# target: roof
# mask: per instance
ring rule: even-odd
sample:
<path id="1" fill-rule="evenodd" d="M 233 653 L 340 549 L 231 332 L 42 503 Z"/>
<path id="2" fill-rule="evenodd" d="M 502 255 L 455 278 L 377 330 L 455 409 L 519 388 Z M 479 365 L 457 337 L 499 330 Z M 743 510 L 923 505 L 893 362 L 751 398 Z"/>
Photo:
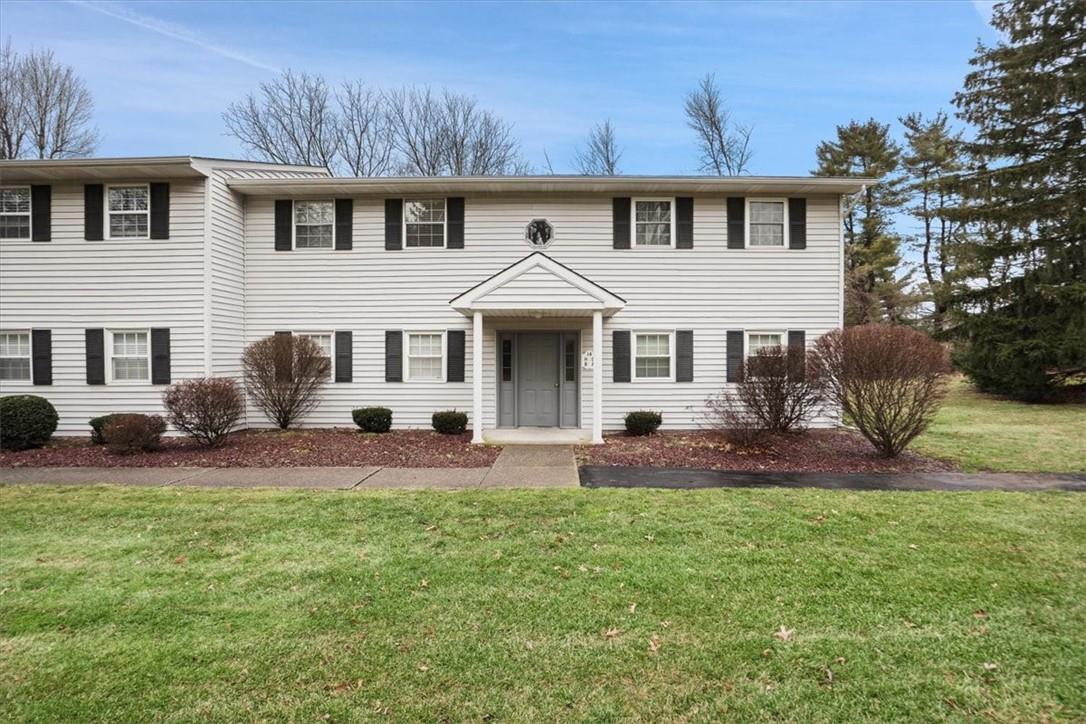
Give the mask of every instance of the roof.
<path id="1" fill-rule="evenodd" d="M 319 195 L 370 196 L 378 197 L 403 194 L 447 194 L 496 195 L 524 193 L 569 193 L 606 195 L 618 192 L 632 194 L 715 194 L 737 193 L 750 194 L 832 194 L 855 193 L 878 180 L 871 178 L 852 177 L 778 176 L 582 176 L 537 175 L 531 176 L 405 177 L 278 179 L 233 179 L 228 182 L 230 187 L 246 195 L 259 196 L 296 196 Z"/>
<path id="2" fill-rule="evenodd" d="M 257 167 L 272 168 L 310 173 L 316 171 L 328 175 L 325 167 L 302 166 L 252 161 L 194 156 L 159 156 L 151 157 L 83 158 L 73 159 L 26 159 L 0 160 L 0 181 L 8 182 L 17 181 L 27 182 L 44 181 L 129 179 L 134 180 L 166 178 L 199 178 L 207 175 L 200 167 Z"/>

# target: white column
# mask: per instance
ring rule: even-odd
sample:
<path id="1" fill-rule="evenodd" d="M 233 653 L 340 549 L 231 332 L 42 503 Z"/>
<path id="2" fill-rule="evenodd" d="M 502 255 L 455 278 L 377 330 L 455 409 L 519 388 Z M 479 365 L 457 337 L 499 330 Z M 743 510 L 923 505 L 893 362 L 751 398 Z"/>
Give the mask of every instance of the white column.
<path id="1" fill-rule="evenodd" d="M 473 432 L 472 443 L 483 443 L 483 318 L 481 312 L 475 310 L 473 318 L 472 359 L 473 397 L 473 407 L 472 426 Z"/>
<path id="2" fill-rule="evenodd" d="M 593 387 L 592 418 L 592 444 L 603 444 L 602 429 L 602 384 L 603 374 L 602 311 L 593 311 L 593 333 L 592 342 L 594 366 L 592 371 Z"/>

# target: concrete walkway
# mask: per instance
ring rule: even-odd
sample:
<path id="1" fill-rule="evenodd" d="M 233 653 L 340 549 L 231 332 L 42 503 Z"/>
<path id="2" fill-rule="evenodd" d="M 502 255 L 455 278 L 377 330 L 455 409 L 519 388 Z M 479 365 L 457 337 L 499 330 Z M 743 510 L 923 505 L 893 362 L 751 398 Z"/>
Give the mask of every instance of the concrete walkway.
<path id="1" fill-rule="evenodd" d="M 579 472 L 584 487 L 658 488 L 679 489 L 775 487 L 850 490 L 913 491 L 929 490 L 956 491 L 1000 490 L 1021 491 L 1060 490 L 1086 492 L 1086 473 L 1057 474 L 1029 473 L 808 473 L 741 472 L 671 468 L 604 466 L 582 466 Z"/>
<path id="2" fill-rule="evenodd" d="M 346 490 L 391 488 L 414 489 L 430 488 L 445 489 L 502 487 L 575 487 L 580 484 L 572 446 L 528 446 L 512 445 L 504 448 L 492 467 L 470 468 L 298 467 L 261 468 L 249 467 L 225 468 L 187 467 L 164 468 L 152 467 L 46 467 L 0 468 L 0 484 L 16 485 L 31 484 L 85 485 L 110 484 L 153 487 L 171 486 L 226 487 L 255 488 L 262 487 Z"/>

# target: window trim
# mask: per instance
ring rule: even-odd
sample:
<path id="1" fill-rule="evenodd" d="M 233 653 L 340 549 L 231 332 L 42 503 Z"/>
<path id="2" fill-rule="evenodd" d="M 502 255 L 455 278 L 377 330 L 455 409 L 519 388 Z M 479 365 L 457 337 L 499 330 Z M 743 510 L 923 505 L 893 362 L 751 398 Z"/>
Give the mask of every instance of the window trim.
<path id="1" fill-rule="evenodd" d="M 313 252 L 329 251 L 335 249 L 336 215 L 336 208 L 335 199 L 321 198 L 296 198 L 291 200 L 291 249 L 296 251 Z M 330 246 L 324 247 L 298 247 L 296 243 L 297 220 L 296 207 L 297 202 L 316 203 L 314 202 L 330 203 L 332 207 L 332 242 Z M 313 224 L 305 224 L 308 226 L 316 226 Z"/>
<path id="2" fill-rule="evenodd" d="M 106 330 L 108 337 L 105 346 L 105 384 L 110 385 L 137 386 L 150 386 L 153 374 L 152 365 L 151 332 L 150 328 L 110 328 Z M 114 335 L 124 333 L 142 333 L 146 335 L 147 341 L 147 378 L 139 380 L 118 380 L 114 379 L 112 363 L 114 359 Z"/>
<path id="3" fill-rule="evenodd" d="M 445 383 L 447 379 L 447 330 L 419 329 L 421 330 L 403 330 L 404 339 L 403 356 L 403 366 L 402 375 L 404 382 L 429 383 Z M 410 374 L 410 363 L 412 356 L 410 352 L 410 335 L 439 335 L 441 344 L 440 365 L 440 375 L 436 378 L 412 378 Z M 436 247 L 421 247 L 425 248 L 438 248 Z M 426 356 L 427 359 L 433 356 Z"/>
<path id="4" fill-rule="evenodd" d="M 630 249 L 636 249 L 659 250 L 671 248 L 675 248 L 676 242 L 676 197 L 631 197 L 630 240 Z M 670 243 L 666 245 L 637 244 L 637 202 L 659 202 L 667 201 L 670 205 L 670 228 L 669 237 Z M 646 223 L 660 223 L 658 222 L 642 222 Z"/>
<path id="5" fill-rule="evenodd" d="M 321 335 L 325 335 L 329 337 L 329 359 L 330 363 L 329 372 L 329 378 L 334 380 L 336 368 L 335 330 L 317 329 L 307 329 L 297 330 L 291 329 L 291 335 L 299 337 L 309 337 Z"/>
<path id="6" fill-rule="evenodd" d="M 0 190 L 23 189 L 27 190 L 29 202 L 28 211 L 26 214 L 28 222 L 27 226 L 29 234 L 25 237 L 12 237 L 0 239 L 0 242 L 12 242 L 31 241 L 33 237 L 33 193 L 30 185 L 13 184 L 0 186 Z M 0 215 L 7 216 L 22 216 L 22 213 L 12 213 L 6 214 L 0 213 Z"/>
<path id="7" fill-rule="evenodd" d="M 128 241 L 149 240 L 150 234 L 152 205 L 149 182 L 135 182 L 131 183 L 118 183 L 105 185 L 103 195 L 104 217 L 104 240 Z M 109 201 L 111 188 L 123 188 L 125 187 L 144 187 L 147 192 L 147 208 L 146 212 L 134 211 L 111 211 Z M 112 214 L 135 214 L 137 213 L 145 213 L 147 217 L 147 234 L 142 236 L 130 236 L 112 237 L 110 220 Z"/>
<path id="8" fill-rule="evenodd" d="M 0 384 L 7 385 L 32 385 L 34 377 L 33 360 L 34 360 L 33 337 L 33 329 L 29 328 L 20 328 L 14 329 L 6 328 L 0 330 L 0 334 L 26 334 L 28 338 L 28 347 L 29 353 L 27 359 L 29 363 L 28 367 L 29 375 L 26 379 L 8 379 L 0 380 Z M 22 357 L 7 357 L 4 359 L 22 359 Z"/>
<path id="9" fill-rule="evenodd" d="M 674 330 L 647 329 L 631 330 L 631 381 L 647 383 L 658 382 L 674 382 L 676 370 L 675 347 L 675 337 Z M 668 336 L 669 360 L 669 375 L 665 377 L 644 377 L 637 374 L 637 337 L 648 335 L 664 335 Z"/>
<path id="10" fill-rule="evenodd" d="M 789 230 L 789 206 L 787 197 L 747 197 L 745 201 L 744 216 L 744 235 L 745 241 L 744 248 L 757 251 L 767 250 L 771 251 L 788 250 L 790 245 Z M 751 222 L 751 210 L 750 206 L 752 202 L 768 202 L 781 203 L 783 208 L 782 225 L 782 244 L 770 246 L 764 245 L 752 245 L 751 240 L 750 228 Z"/>
<path id="11" fill-rule="evenodd" d="M 443 249 L 447 248 L 448 236 L 447 232 L 448 220 L 448 208 L 447 203 L 448 197 L 438 197 L 430 196 L 426 197 L 403 198 L 401 214 L 401 250 L 430 250 Z M 406 215 L 408 205 L 413 202 L 440 200 L 443 202 L 442 246 L 409 246 L 407 242 L 408 222 Z M 433 222 L 420 222 L 423 223 L 435 223 Z"/>

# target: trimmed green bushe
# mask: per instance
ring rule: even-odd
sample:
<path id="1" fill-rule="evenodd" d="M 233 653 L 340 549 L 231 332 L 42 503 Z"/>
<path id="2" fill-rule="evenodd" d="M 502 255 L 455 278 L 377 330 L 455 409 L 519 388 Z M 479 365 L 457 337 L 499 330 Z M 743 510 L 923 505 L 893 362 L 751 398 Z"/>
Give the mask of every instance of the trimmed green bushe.
<path id="1" fill-rule="evenodd" d="M 352 418 L 355 423 L 362 431 L 372 433 L 386 433 L 391 429 L 392 421 L 392 410 L 385 407 L 365 407 L 352 410 Z"/>
<path id="2" fill-rule="evenodd" d="M 443 411 L 435 412 L 432 417 L 432 425 L 434 430 L 443 434 L 455 435 L 464 433 L 467 427 L 467 414 L 454 410 Z"/>
<path id="3" fill-rule="evenodd" d="M 11 450 L 19 450 L 40 447 L 46 443 L 57 428 L 58 416 L 52 404 L 44 398 L 36 395 L 15 395 L 0 399 L 0 448 Z"/>
<path id="4" fill-rule="evenodd" d="M 660 412 L 642 410 L 628 412 L 624 419 L 626 432 L 631 435 L 638 436 L 648 435 L 656 432 L 662 423 L 662 416 Z"/>

